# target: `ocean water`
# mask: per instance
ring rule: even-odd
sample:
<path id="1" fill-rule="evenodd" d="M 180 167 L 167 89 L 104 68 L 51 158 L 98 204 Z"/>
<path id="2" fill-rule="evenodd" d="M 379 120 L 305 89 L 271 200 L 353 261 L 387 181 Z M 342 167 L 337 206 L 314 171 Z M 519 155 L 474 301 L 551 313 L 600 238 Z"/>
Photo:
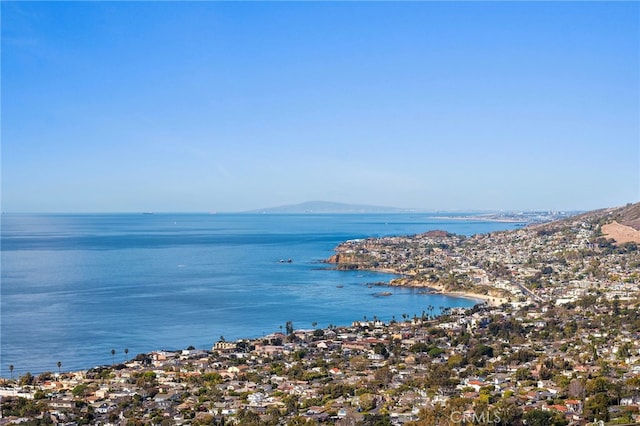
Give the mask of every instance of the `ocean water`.
<path id="1" fill-rule="evenodd" d="M 3 214 L 1 235 L 0 376 L 9 377 L 9 365 L 14 365 L 14 376 L 30 372 L 57 371 L 58 360 L 66 372 L 112 363 L 111 349 L 116 349 L 115 361 L 123 361 L 127 347 L 129 359 L 139 353 L 162 349 L 209 348 L 222 336 L 229 339 L 257 337 L 280 330 L 289 320 L 296 329 L 348 324 L 361 318 L 401 319 L 403 314 L 419 316 L 431 304 L 437 313 L 443 307 L 471 306 L 475 301 L 438 295 L 423 295 L 412 289 L 371 287 L 371 283 L 387 281 L 393 276 L 373 272 L 328 270 L 320 261 L 330 256 L 334 247 L 344 240 L 369 237 L 412 234 L 438 229 L 467 235 L 514 228 L 515 224 L 506 223 L 437 219 L 426 214 L 324 215 L 176 214 Z M 379 291 L 391 291 L 392 297 L 374 297 Z M 291 259 L 292 263 L 280 263 L 281 259 Z"/>

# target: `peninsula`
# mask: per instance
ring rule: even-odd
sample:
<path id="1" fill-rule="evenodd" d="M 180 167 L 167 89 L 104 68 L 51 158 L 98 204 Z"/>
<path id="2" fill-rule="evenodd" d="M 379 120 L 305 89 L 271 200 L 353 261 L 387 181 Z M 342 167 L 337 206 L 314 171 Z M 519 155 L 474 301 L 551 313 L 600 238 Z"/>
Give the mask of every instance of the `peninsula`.
<path id="1" fill-rule="evenodd" d="M 438 292 L 484 298 L 494 305 L 508 304 L 519 308 L 530 303 L 539 304 L 553 301 L 559 305 L 573 302 L 597 288 L 606 288 L 608 296 L 631 301 L 638 289 L 638 245 L 640 241 L 640 202 L 615 209 L 605 209 L 573 216 L 555 222 L 531 225 L 517 230 L 480 234 L 467 237 L 442 231 L 430 231 L 419 235 L 363 239 L 344 242 L 335 249 L 336 253 L 325 261 L 340 269 L 362 269 L 389 272 L 404 276 L 391 281 L 390 285 L 428 288 Z"/>

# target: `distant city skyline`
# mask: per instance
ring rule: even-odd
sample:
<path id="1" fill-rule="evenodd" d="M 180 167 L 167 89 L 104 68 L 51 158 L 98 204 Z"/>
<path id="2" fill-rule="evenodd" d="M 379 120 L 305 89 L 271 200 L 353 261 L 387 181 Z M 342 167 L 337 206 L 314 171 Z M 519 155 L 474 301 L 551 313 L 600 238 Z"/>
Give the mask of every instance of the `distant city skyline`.
<path id="1" fill-rule="evenodd" d="M 588 210 L 640 201 L 640 5 L 636 2 L 2 2 L 2 212 L 235 212 L 300 203 L 313 200 L 426 210 Z"/>

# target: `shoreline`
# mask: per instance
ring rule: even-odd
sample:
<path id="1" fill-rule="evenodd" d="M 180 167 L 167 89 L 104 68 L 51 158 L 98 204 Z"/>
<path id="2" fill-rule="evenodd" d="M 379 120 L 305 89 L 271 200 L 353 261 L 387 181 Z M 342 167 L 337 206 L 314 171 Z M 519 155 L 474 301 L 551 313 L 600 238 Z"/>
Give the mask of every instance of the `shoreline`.
<path id="1" fill-rule="evenodd" d="M 488 294 L 476 293 L 469 291 L 448 290 L 437 284 L 430 283 L 428 284 L 414 280 L 410 277 L 408 277 L 406 282 L 393 281 L 389 283 L 390 286 L 414 288 L 423 288 L 431 290 L 430 294 L 437 294 L 447 296 L 471 299 L 481 301 L 477 304 L 485 303 L 490 306 L 498 307 L 507 302 L 507 298 L 490 295 Z"/>
<path id="2" fill-rule="evenodd" d="M 414 280 L 413 276 L 402 273 L 390 268 L 364 268 L 360 270 L 389 274 L 399 276 L 385 283 L 385 284 L 390 287 L 423 288 L 431 291 L 427 294 L 436 294 L 446 296 L 469 299 L 478 300 L 478 304 L 486 303 L 488 305 L 494 307 L 498 307 L 505 303 L 508 303 L 508 299 L 505 297 L 496 296 L 488 294 L 476 293 L 469 291 L 448 290 L 441 286 L 435 283 L 426 283 Z M 334 270 L 340 271 L 341 269 L 334 267 Z"/>
<path id="3" fill-rule="evenodd" d="M 486 304 L 491 307 L 499 307 L 506 302 L 506 299 L 484 294 L 480 294 L 467 291 L 449 291 L 438 285 L 414 280 L 412 276 L 398 272 L 390 268 L 361 269 L 365 271 L 377 272 L 395 275 L 401 278 L 395 278 L 390 281 L 375 283 L 382 287 L 399 287 L 419 289 L 423 289 L 428 291 L 425 295 L 439 295 L 457 298 L 469 299 L 476 302 L 474 306 Z M 35 372 L 27 371 L 23 374 L 30 373 L 36 376 L 41 374 L 50 373 L 56 376 L 68 374 L 85 374 L 89 371 L 96 369 L 113 368 L 113 365 L 119 365 L 126 364 L 133 361 L 137 355 L 151 356 L 151 354 L 163 352 L 176 353 L 191 349 L 177 348 L 158 348 L 141 352 L 134 356 L 126 362 L 111 364 L 99 364 L 87 367 L 63 371 L 59 373 L 49 370 L 37 371 Z M 273 334 L 282 333 L 282 331 L 274 331 L 270 333 L 260 333 L 256 335 L 240 337 L 231 341 L 247 340 L 251 341 L 263 339 Z M 193 348 L 193 351 L 210 351 L 207 346 L 202 348 Z M 349 324 L 335 325 L 337 329 L 350 327 Z M 0 380 L 9 380 L 9 377 L 0 376 Z M 360 320 L 354 318 L 351 322 L 356 322 Z M 442 312 L 435 317 L 443 316 Z M 324 327 L 323 330 L 330 330 L 330 328 Z M 386 325 L 391 325 L 387 321 Z M 15 374 L 19 377 L 19 373 Z M 384 294 L 383 297 L 388 295 Z"/>
<path id="4" fill-rule="evenodd" d="M 513 218 L 496 218 L 477 216 L 432 216 L 436 219 L 447 220 L 457 220 L 464 221 L 462 220 L 472 221 L 489 222 L 506 223 L 510 223 L 528 225 L 532 223 L 532 222 L 525 220 Z"/>

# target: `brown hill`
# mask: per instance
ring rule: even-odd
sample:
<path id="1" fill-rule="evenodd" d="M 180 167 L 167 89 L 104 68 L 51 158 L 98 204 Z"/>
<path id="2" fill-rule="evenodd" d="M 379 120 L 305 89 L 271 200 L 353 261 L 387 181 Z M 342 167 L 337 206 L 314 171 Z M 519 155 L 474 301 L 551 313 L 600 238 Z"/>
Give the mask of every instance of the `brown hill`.
<path id="1" fill-rule="evenodd" d="M 640 230 L 640 202 L 635 203 L 629 203 L 624 206 L 600 209 L 587 212 L 574 216 L 566 220 L 571 221 L 582 218 L 593 220 L 599 220 L 601 224 L 611 223 L 615 221 L 623 225 L 628 226 L 636 230 Z M 556 222 L 551 222 L 552 224 Z"/>
<path id="2" fill-rule="evenodd" d="M 614 239 L 616 242 L 621 244 L 629 242 L 633 242 L 640 243 L 640 203 L 633 204 L 629 203 L 626 206 L 610 210 L 602 218 L 607 220 L 602 226 L 602 232 L 605 237 Z"/>
<path id="3" fill-rule="evenodd" d="M 628 242 L 633 242 L 640 243 L 640 202 L 635 203 L 630 203 L 622 207 L 618 207 L 595 210 L 584 213 L 562 220 L 533 226 L 543 232 L 552 232 L 561 228 L 565 224 L 574 222 L 577 220 L 583 220 L 596 222 L 600 224 L 603 236 L 608 239 L 613 239 L 617 243 L 622 244 Z"/>
<path id="4" fill-rule="evenodd" d="M 624 207 L 620 208 L 618 212 L 613 212 L 618 216 L 616 220 L 622 224 L 633 228 L 636 230 L 640 231 L 640 202 L 633 204 L 628 204 Z"/>

